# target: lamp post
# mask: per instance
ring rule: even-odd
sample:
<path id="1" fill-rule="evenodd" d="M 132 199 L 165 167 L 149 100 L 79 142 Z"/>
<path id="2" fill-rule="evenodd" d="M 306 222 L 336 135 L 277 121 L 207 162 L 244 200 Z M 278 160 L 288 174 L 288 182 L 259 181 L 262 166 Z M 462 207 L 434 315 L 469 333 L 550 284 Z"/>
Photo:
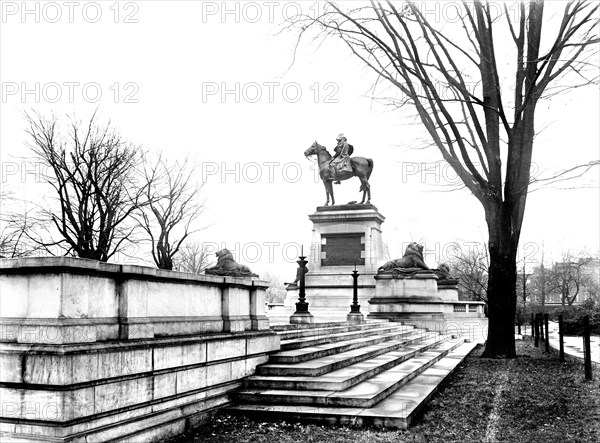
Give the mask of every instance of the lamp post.
<path id="1" fill-rule="evenodd" d="M 298 262 L 300 272 L 299 279 L 299 298 L 296 304 L 296 312 L 290 316 L 290 324 L 301 324 L 314 323 L 314 318 L 308 309 L 309 304 L 306 300 L 305 285 L 305 275 L 308 271 L 306 265 L 308 262 L 303 254 L 303 245 L 302 247 Z"/>
<path id="2" fill-rule="evenodd" d="M 352 272 L 353 282 L 353 301 L 351 305 L 351 311 L 347 315 L 347 321 L 359 323 L 364 321 L 364 317 L 360 310 L 360 306 L 358 302 L 358 279 L 359 275 L 360 275 L 356 269 L 356 262 L 354 265 L 354 271 Z"/>

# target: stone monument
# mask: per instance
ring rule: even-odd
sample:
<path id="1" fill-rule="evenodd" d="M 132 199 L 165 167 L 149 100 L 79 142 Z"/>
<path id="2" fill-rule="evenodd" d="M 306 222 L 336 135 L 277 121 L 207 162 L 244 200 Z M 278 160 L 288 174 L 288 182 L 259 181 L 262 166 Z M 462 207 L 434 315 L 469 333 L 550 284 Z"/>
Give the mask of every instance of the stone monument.
<path id="1" fill-rule="evenodd" d="M 423 247 L 414 242 L 409 244 L 402 258 L 390 261 L 381 266 L 374 278 L 376 282 L 375 296 L 369 300 L 369 319 L 384 319 L 417 325 L 419 327 L 447 332 L 450 326 L 460 335 L 482 329 L 487 323 L 483 317 L 483 302 L 469 301 L 458 301 L 458 281 L 450 276 L 448 266 L 443 264 L 437 269 L 429 269 L 423 259 Z"/>
<path id="2" fill-rule="evenodd" d="M 320 319 L 345 320 L 353 294 L 353 271 L 355 267 L 360 276 L 358 283 L 358 301 L 364 312 L 368 312 L 368 300 L 375 295 L 375 277 L 378 267 L 385 261 L 384 256 L 381 225 L 385 218 L 374 205 L 360 204 L 349 204 L 336 206 L 320 206 L 308 217 L 313 223 L 312 241 L 308 264 L 309 270 L 305 275 L 306 295 L 311 304 L 312 314 Z M 297 286 L 288 286 L 288 293 L 285 303 L 288 310 L 292 309 L 297 296 Z"/>

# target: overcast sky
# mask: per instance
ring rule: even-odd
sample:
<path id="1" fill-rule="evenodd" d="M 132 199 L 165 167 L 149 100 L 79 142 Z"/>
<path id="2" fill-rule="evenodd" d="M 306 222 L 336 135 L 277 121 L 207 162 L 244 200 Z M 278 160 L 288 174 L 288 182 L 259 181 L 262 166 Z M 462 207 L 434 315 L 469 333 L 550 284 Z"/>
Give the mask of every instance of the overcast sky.
<path id="1" fill-rule="evenodd" d="M 358 155 L 373 158 L 372 201 L 384 216 L 383 234 L 394 259 L 401 254 L 402 245 L 413 240 L 426 243 L 428 265 L 435 266 L 456 243 L 466 248 L 472 242 L 485 243 L 488 233 L 480 204 L 468 191 L 444 192 L 457 179 L 435 148 L 418 149 L 428 138 L 420 124 L 409 125 L 411 110 L 391 111 L 368 97 L 373 78 L 338 41 L 301 45 L 292 66 L 295 34 L 278 33 L 279 23 L 299 9 L 306 13 L 319 7 L 318 3 L 153 1 L 123 2 L 3 2 L 0 35 L 0 79 L 2 86 L 0 129 L 2 180 L 23 200 L 39 199 L 49 188 L 40 181 L 34 166 L 22 166 L 19 156 L 28 155 L 23 112 L 29 110 L 87 119 L 97 107 L 103 121 L 111 120 L 127 139 L 149 150 L 163 151 L 170 159 L 197 158 L 198 180 L 205 181 L 206 212 L 200 224 L 208 225 L 195 238 L 237 251 L 239 260 L 262 274 L 269 272 L 289 280 L 295 273 L 296 243 L 309 247 L 312 226 L 307 216 L 326 200 L 323 185 L 317 180 L 315 164 L 304 158 L 303 152 L 316 140 L 333 150 L 337 133 L 344 132 Z M 597 167 L 588 177 L 562 186 L 531 193 L 528 200 L 521 243 L 522 254 L 532 263 L 541 258 L 542 247 L 547 257 L 558 260 L 562 250 L 598 252 L 600 202 Z M 540 104 L 534 153 L 534 174 L 544 174 L 599 158 L 599 91 L 593 85 Z M 337 204 L 361 199 L 357 177 L 334 187 Z M 445 3 L 432 8 L 444 20 Z"/>

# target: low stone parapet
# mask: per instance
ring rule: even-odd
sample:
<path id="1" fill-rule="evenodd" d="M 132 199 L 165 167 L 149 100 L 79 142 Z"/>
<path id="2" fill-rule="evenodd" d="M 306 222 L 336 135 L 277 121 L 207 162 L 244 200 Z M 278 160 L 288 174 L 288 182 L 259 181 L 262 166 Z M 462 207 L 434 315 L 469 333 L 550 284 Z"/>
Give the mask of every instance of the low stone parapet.
<path id="1" fill-rule="evenodd" d="M 200 424 L 216 410 L 229 403 L 228 393 L 241 385 L 242 378 L 253 373 L 257 365 L 266 362 L 269 352 L 279 349 L 279 337 L 271 331 L 264 313 L 265 282 L 255 279 L 195 275 L 134 266 L 115 265 L 71 258 L 36 258 L 0 261 L 0 417 L 0 439 L 15 441 L 158 441 Z"/>
<path id="2" fill-rule="evenodd" d="M 91 260 L 61 257 L 57 258 L 30 258 L 11 260 L 0 260 L 0 341 L 24 343 L 75 343 L 122 339 L 135 339 L 217 332 L 233 332 L 268 329 L 268 320 L 264 313 L 264 301 L 267 282 L 249 278 L 219 277 L 160 270 L 146 267 L 103 263 Z"/>

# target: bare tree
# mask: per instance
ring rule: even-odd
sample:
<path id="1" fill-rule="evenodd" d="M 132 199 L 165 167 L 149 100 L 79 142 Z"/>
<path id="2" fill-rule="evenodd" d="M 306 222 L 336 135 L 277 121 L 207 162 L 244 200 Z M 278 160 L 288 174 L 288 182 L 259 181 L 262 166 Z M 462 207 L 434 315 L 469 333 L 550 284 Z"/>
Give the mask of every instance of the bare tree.
<path id="1" fill-rule="evenodd" d="M 486 247 L 480 248 L 471 248 L 467 251 L 461 251 L 454 256 L 449 264 L 451 269 L 450 274 L 458 279 L 459 287 L 461 291 L 468 299 L 487 302 L 487 293 L 488 277 L 489 259 Z"/>
<path id="2" fill-rule="evenodd" d="M 521 270 L 517 276 L 517 285 L 521 303 L 518 309 L 520 316 L 526 309 L 527 301 L 530 297 L 531 288 L 530 287 L 530 280 L 531 274 L 526 272 L 526 263 L 524 259 Z"/>
<path id="3" fill-rule="evenodd" d="M 285 299 L 287 292 L 281 278 L 272 274 L 268 272 L 264 275 L 263 279 L 270 282 L 269 286 L 266 291 L 265 301 L 269 303 L 282 303 Z"/>
<path id="4" fill-rule="evenodd" d="M 550 279 L 550 294 L 557 294 L 563 307 L 570 306 L 576 301 L 578 296 L 587 284 L 588 277 L 584 271 L 586 266 L 593 261 L 591 257 L 583 257 L 575 258 L 569 253 L 563 254 L 563 260 L 554 264 L 550 272 L 549 281 Z"/>
<path id="5" fill-rule="evenodd" d="M 133 212 L 143 205 L 147 184 L 138 185 L 136 168 L 141 163 L 143 156 L 141 149 L 126 142 L 110 123 L 103 127 L 99 125 L 94 114 L 86 125 L 71 120 L 69 135 L 63 136 L 60 132 L 56 117 L 47 119 L 36 113 L 26 115 L 29 126 L 27 132 L 30 137 L 29 145 L 38 161 L 43 162 L 49 172 L 44 178 L 54 190 L 59 204 L 58 208 L 42 208 L 42 216 L 47 222 L 46 229 L 55 228 L 61 237 L 56 241 L 50 232 L 51 240 L 39 234 L 28 234 L 29 238 L 51 253 L 50 246 L 58 246 L 66 254 L 75 253 L 78 257 L 107 261 L 119 250 L 132 234 L 135 228 L 129 221 Z"/>
<path id="6" fill-rule="evenodd" d="M 542 251 L 542 254 L 540 266 L 534 269 L 531 278 L 532 291 L 534 296 L 533 298 L 540 303 L 541 311 L 544 312 L 548 294 L 550 289 L 551 281 L 550 283 L 549 273 L 546 267 L 544 255 L 544 251 Z"/>
<path id="7" fill-rule="evenodd" d="M 18 213 L 10 206 L 14 206 L 15 200 L 11 192 L 4 185 L 0 193 L 0 258 L 15 258 L 27 256 L 36 252 L 39 248 L 36 244 L 32 244 L 29 240 L 27 233 L 32 231 L 35 227 L 37 221 L 32 215 L 32 209 L 21 206 Z"/>
<path id="8" fill-rule="evenodd" d="M 394 103 L 399 106 L 407 104 L 414 109 L 441 155 L 483 207 L 488 228 L 488 243 L 490 260 L 488 290 L 489 326 L 484 357 L 515 357 L 514 324 L 516 305 L 517 253 L 529 185 L 534 141 L 536 108 L 541 98 L 569 88 L 597 83 L 598 4 L 577 1 L 564 4 L 556 29 L 544 24 L 544 1 L 533 1 L 519 4 L 518 17 L 514 18 L 505 4 L 502 20 L 496 20 L 489 2 L 464 3 L 455 23 L 438 24 L 430 20 L 417 3 L 409 2 L 399 11 L 397 3 L 372 1 L 367 5 L 341 7 L 331 1 L 319 16 L 300 15 L 291 19 L 291 26 L 303 35 L 310 29 L 317 29 L 323 37 L 336 36 L 346 43 L 352 53 L 378 76 L 375 87 L 380 84 L 396 90 L 402 97 Z M 507 73 L 504 63 L 497 62 L 497 48 L 509 44 L 514 64 Z M 559 83 L 571 72 L 576 80 L 565 86 Z M 553 34 L 541 34 L 548 27 Z M 589 169 L 596 161 L 584 166 Z"/>
<path id="9" fill-rule="evenodd" d="M 210 258 L 211 254 L 206 246 L 200 242 L 194 241 L 189 241 L 189 238 L 180 248 L 179 254 L 174 259 L 174 266 L 176 270 L 184 272 L 201 274 L 212 263 Z"/>
<path id="10" fill-rule="evenodd" d="M 181 246 L 188 236 L 198 230 L 191 227 L 203 211 L 203 202 L 199 201 L 202 185 L 193 180 L 195 169 L 191 162 L 187 159 L 181 164 L 170 164 L 161 157 L 145 171 L 147 199 L 149 203 L 139 211 L 142 227 L 148 235 L 151 243 L 153 260 L 159 269 L 173 270 L 173 259 L 180 250 Z"/>

